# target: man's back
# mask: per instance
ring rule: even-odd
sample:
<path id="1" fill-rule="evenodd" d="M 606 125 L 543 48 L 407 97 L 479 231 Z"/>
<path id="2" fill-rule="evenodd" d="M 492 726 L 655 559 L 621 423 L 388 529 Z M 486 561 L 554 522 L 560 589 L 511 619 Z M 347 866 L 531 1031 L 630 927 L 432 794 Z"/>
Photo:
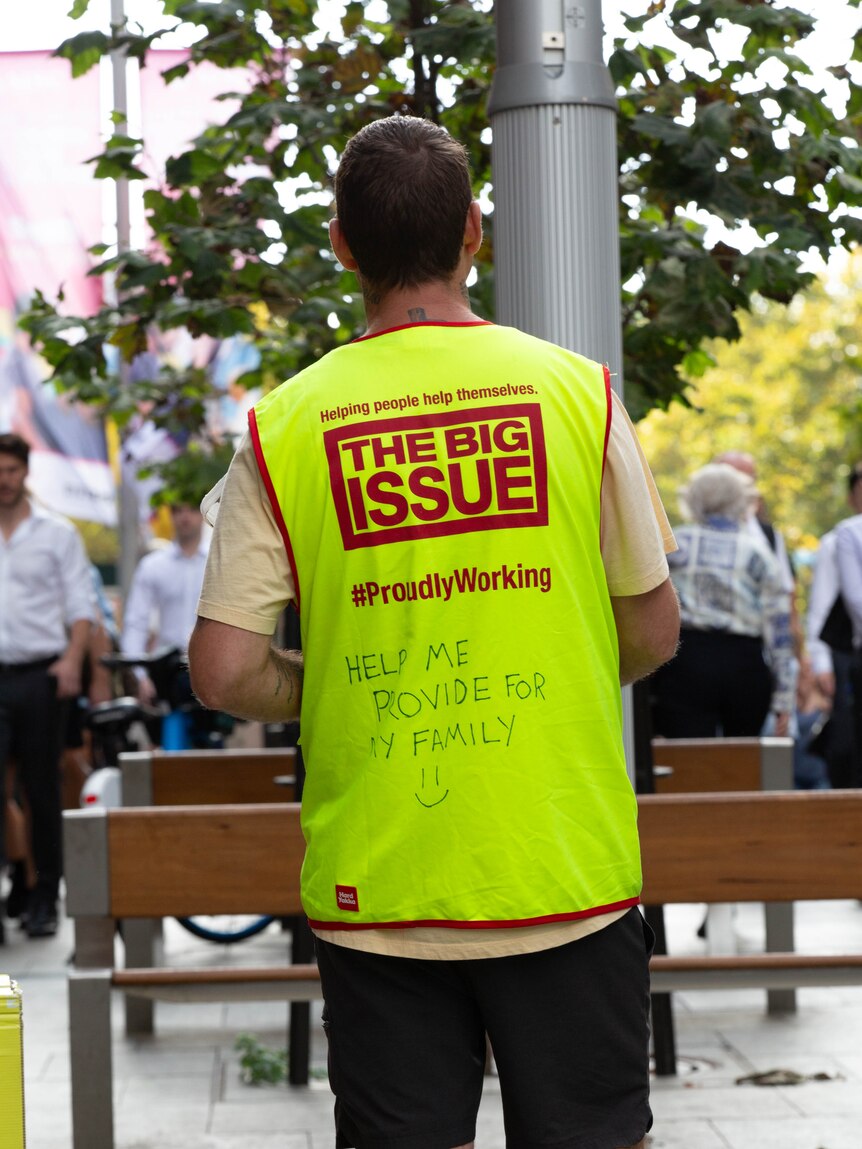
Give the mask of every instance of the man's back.
<path id="1" fill-rule="evenodd" d="M 289 543 L 299 594 L 305 656 L 303 742 L 307 760 L 305 898 L 310 919 L 323 929 L 335 922 L 561 920 L 633 904 L 639 885 L 634 803 L 623 764 L 618 666 L 613 618 L 599 543 L 603 462 L 611 411 L 606 373 L 597 365 L 509 328 L 426 324 L 382 334 L 336 352 L 258 404 L 252 426 L 256 449 Z M 357 810 L 373 810 L 399 832 L 382 836 L 376 817 L 363 833 L 363 882 L 356 880 Z M 471 854 L 452 854 L 447 841 L 474 837 Z M 599 770 L 604 786 L 580 784 Z M 571 830 L 577 820 L 590 830 L 581 838 Z M 510 843 L 506 852 L 491 845 L 503 835 Z M 528 785 L 522 769 L 528 757 L 532 763 Z M 343 753 L 345 728 L 352 751 Z"/>

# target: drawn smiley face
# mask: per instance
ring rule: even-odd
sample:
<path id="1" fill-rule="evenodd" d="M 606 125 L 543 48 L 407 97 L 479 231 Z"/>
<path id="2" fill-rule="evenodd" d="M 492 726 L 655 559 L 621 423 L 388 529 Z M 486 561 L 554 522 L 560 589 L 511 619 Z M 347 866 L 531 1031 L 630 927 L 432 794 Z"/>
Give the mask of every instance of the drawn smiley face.
<path id="1" fill-rule="evenodd" d="M 433 770 L 433 783 L 430 777 L 431 769 L 421 768 L 420 792 L 415 792 L 416 798 L 423 807 L 430 809 L 442 803 L 450 793 L 447 787 L 441 794 L 441 789 L 439 777 L 439 765 L 434 765 Z"/>

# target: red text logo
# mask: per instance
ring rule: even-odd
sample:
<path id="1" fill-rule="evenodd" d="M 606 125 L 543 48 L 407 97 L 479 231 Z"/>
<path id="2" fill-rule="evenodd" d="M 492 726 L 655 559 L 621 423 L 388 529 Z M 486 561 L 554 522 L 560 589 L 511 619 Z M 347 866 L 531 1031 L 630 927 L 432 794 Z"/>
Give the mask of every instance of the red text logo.
<path id="1" fill-rule="evenodd" d="M 345 550 L 419 538 L 482 530 L 547 525 L 547 467 L 540 405 L 519 404 L 506 407 L 482 408 L 363 422 L 323 432 L 331 485 Z"/>

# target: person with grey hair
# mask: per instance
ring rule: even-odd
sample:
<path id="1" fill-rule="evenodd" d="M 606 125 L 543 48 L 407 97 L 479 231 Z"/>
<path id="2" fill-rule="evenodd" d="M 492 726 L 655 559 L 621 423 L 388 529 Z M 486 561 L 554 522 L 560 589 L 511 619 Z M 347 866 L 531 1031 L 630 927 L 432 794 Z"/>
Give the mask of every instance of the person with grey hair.
<path id="1" fill-rule="evenodd" d="M 723 516 L 737 522 L 743 521 L 757 501 L 758 496 L 753 480 L 726 463 L 713 463 L 705 466 L 693 475 L 688 483 L 680 492 L 680 499 L 690 518 L 697 522 L 706 522 L 710 516 Z"/>
<path id="2" fill-rule="evenodd" d="M 679 598 L 681 613 L 681 643 L 676 659 L 659 670 L 653 678 L 653 732 L 667 738 L 757 736 L 770 712 L 775 716 L 775 734 L 786 735 L 793 703 L 792 642 L 790 632 L 790 601 L 776 560 L 768 545 L 746 529 L 745 523 L 758 496 L 753 480 L 728 463 L 710 463 L 694 473 L 680 493 L 680 502 L 691 523 L 675 529 L 679 551 L 668 556 L 672 580 Z"/>

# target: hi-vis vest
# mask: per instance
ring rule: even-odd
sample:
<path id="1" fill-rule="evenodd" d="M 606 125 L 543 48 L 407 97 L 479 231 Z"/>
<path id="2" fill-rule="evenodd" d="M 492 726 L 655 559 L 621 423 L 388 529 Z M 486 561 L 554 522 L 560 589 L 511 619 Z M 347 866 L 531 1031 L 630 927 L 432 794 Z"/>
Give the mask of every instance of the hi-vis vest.
<path id="1" fill-rule="evenodd" d="M 583 917 L 635 904 L 641 887 L 635 799 L 624 767 L 616 633 L 600 551 L 600 491 L 610 415 L 608 377 L 599 365 L 512 329 L 479 323 L 462 325 L 419 324 L 367 337 L 331 353 L 265 397 L 251 412 L 249 428 L 296 580 L 305 662 L 301 732 L 307 775 L 302 804 L 307 851 L 302 878 L 304 907 L 312 925 L 327 929 L 428 925 L 477 927 L 525 925 Z"/>

